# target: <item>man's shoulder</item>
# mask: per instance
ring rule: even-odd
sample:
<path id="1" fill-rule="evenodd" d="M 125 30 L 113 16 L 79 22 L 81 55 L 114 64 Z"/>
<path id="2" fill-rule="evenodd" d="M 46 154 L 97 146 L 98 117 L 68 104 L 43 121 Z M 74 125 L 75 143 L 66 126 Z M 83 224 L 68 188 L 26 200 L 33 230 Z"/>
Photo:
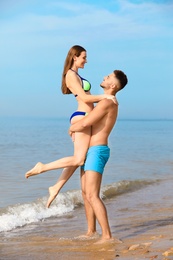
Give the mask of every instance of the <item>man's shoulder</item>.
<path id="1" fill-rule="evenodd" d="M 109 107 L 115 108 L 119 105 L 117 104 L 116 104 L 110 99 L 104 98 L 106 99 L 101 100 L 98 104 L 99 105 L 100 103 L 100 106 L 103 106 L 108 108 Z"/>

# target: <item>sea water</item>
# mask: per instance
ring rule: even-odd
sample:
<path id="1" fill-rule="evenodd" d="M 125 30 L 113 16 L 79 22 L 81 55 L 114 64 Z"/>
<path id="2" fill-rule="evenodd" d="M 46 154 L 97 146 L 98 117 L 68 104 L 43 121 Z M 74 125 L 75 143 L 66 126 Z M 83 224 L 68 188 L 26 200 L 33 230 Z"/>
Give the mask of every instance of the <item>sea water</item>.
<path id="1" fill-rule="evenodd" d="M 74 174 L 64 187 L 49 210 L 45 208 L 46 201 L 48 197 L 48 187 L 54 184 L 60 175 L 61 170 L 52 171 L 26 179 L 24 174 L 39 161 L 44 163 L 56 160 L 73 154 L 73 143 L 68 135 L 69 121 L 67 118 L 1 118 L 0 129 L 0 177 L 1 181 L 0 188 L 0 232 L 13 230 L 17 228 L 57 216 L 61 216 L 67 213 L 74 211 L 79 205 L 83 205 L 80 189 L 80 173 L 79 168 Z M 103 177 L 102 188 L 102 198 L 109 198 L 138 189 L 158 180 L 172 175 L 173 163 L 173 121 L 165 120 L 118 120 L 109 138 L 109 144 L 111 151 L 111 156 L 106 166 Z"/>

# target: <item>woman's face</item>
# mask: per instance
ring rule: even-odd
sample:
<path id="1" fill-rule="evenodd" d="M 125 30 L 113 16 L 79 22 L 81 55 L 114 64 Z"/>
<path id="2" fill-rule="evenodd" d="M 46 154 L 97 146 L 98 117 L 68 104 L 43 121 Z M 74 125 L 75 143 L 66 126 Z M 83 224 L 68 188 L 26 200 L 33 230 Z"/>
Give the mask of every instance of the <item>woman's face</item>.
<path id="1" fill-rule="evenodd" d="M 87 54 L 84 50 L 83 53 L 82 51 L 79 57 L 75 56 L 74 59 L 74 64 L 79 68 L 84 68 L 85 63 L 87 63 Z"/>

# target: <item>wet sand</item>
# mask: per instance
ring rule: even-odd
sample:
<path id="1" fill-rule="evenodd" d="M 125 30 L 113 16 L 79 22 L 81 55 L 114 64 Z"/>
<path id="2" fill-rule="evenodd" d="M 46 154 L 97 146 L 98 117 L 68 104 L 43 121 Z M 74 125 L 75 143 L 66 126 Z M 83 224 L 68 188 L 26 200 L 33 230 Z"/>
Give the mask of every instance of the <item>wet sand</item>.
<path id="1" fill-rule="evenodd" d="M 50 219 L 18 229 L 1 236 L 0 241 L 0 259 L 52 259 L 67 260 L 65 259 L 76 260 L 107 260 L 120 259 L 133 260 L 137 259 L 141 260 L 146 259 L 158 259 L 160 260 L 173 259 L 173 179 L 161 181 L 154 185 L 150 185 L 142 189 L 113 198 L 105 201 L 108 213 L 113 237 L 121 239 L 123 243 L 107 243 L 100 245 L 93 244 L 99 239 L 80 240 L 75 237 L 84 233 L 86 226 L 85 216 L 83 208 L 79 208 L 64 217 Z M 101 233 L 99 227 L 97 232 Z"/>

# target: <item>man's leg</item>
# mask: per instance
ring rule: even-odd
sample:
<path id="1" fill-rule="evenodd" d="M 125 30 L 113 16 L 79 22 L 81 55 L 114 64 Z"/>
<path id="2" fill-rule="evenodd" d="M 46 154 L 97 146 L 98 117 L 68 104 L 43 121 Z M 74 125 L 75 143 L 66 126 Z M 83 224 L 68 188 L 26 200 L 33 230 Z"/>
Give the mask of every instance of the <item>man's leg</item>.
<path id="1" fill-rule="evenodd" d="M 101 227 L 102 231 L 102 239 L 103 241 L 112 239 L 112 237 L 108 221 L 107 211 L 104 204 L 100 198 L 99 196 L 100 192 L 101 183 L 102 179 L 102 175 L 100 173 L 92 171 L 86 171 L 85 174 L 85 186 L 86 198 L 87 200 L 91 206 L 98 221 Z"/>
<path id="2" fill-rule="evenodd" d="M 82 194 L 84 202 L 85 211 L 87 222 L 88 227 L 86 235 L 80 237 L 90 237 L 96 234 L 96 218 L 93 210 L 90 204 L 86 198 L 85 189 L 85 179 L 86 175 L 83 169 L 81 169 L 81 184 Z"/>

